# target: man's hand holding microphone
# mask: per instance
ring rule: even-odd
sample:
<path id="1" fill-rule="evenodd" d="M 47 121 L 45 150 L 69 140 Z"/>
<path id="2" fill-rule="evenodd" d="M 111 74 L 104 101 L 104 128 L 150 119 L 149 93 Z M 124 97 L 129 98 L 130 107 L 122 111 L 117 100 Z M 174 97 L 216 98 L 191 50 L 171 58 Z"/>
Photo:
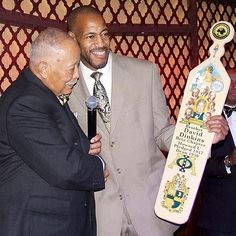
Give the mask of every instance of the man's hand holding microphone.
<path id="1" fill-rule="evenodd" d="M 90 142 L 90 145 L 89 154 L 93 155 L 97 155 L 101 160 L 103 162 L 104 172 L 104 176 L 106 182 L 109 175 L 108 169 L 107 171 L 106 167 L 106 164 L 104 160 L 99 156 L 100 151 L 101 153 L 101 148 L 102 144 L 101 142 L 102 136 L 96 132 L 96 108 L 98 104 L 97 98 L 93 96 L 91 96 L 87 98 L 85 103 L 87 107 L 87 111 L 88 131 L 88 138 Z"/>

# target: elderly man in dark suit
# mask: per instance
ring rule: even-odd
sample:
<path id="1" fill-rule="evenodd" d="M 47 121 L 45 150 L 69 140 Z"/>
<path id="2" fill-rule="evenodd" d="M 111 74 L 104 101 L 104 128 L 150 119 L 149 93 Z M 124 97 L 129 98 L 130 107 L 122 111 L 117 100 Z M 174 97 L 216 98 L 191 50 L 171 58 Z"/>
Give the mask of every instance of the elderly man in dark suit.
<path id="1" fill-rule="evenodd" d="M 201 210 L 199 224 L 202 229 L 204 236 L 236 236 L 236 226 L 235 222 L 236 210 L 236 150 L 235 146 L 236 142 L 236 111 L 236 87 L 236 70 L 230 69 L 228 72 L 231 79 L 231 83 L 225 104 L 224 113 L 230 129 L 230 131 L 226 137 L 226 139 L 213 146 L 211 156 L 212 156 L 208 161 L 206 167 L 202 184 L 203 184 L 203 188 Z"/>
<path id="2" fill-rule="evenodd" d="M 103 161 L 97 156 L 90 154 L 98 154 L 101 148 L 100 135 L 95 136 L 91 145 L 67 105 L 62 101 L 71 91 L 78 78 L 78 65 L 80 57 L 80 50 L 75 41 L 66 33 L 58 29 L 48 28 L 39 35 L 33 43 L 31 52 L 29 68 L 25 69 L 11 86 L 5 91 L 0 100 L 0 236 L 23 236 L 27 235 L 40 236 L 96 236 L 95 206 L 93 192 L 104 189 L 104 177 L 108 175 L 103 169 Z"/>

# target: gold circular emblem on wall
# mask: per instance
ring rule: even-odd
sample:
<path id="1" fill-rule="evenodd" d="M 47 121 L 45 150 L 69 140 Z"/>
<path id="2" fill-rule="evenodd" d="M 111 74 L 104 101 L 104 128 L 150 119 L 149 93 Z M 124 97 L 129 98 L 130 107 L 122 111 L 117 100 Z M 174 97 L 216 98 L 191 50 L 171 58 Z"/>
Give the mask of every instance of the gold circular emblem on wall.
<path id="1" fill-rule="evenodd" d="M 217 24 L 213 27 L 212 31 L 212 35 L 217 39 L 221 40 L 226 38 L 230 33 L 230 27 L 226 24 L 222 22 Z"/>

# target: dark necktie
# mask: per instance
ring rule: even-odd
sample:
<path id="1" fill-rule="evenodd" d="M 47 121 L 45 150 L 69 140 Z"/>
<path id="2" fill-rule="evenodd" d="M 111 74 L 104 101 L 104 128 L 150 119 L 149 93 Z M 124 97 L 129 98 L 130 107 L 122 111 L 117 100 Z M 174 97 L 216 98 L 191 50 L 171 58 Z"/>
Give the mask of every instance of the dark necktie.
<path id="1" fill-rule="evenodd" d="M 69 95 L 60 95 L 56 97 L 58 98 L 58 99 L 62 106 L 63 104 L 64 106 L 65 102 L 66 104 L 69 99 Z"/>
<path id="2" fill-rule="evenodd" d="M 108 129 L 109 131 L 110 125 L 110 119 L 111 111 L 109 102 L 107 94 L 105 89 L 103 85 L 100 80 L 100 78 L 102 75 L 102 73 L 100 72 L 95 72 L 91 74 L 91 77 L 95 79 L 94 87 L 93 90 L 93 94 L 98 100 L 98 111 L 103 121 Z"/>
<path id="3" fill-rule="evenodd" d="M 231 116 L 234 111 L 236 111 L 236 107 L 230 107 L 225 105 L 224 108 L 225 113 L 229 119 L 230 115 Z"/>

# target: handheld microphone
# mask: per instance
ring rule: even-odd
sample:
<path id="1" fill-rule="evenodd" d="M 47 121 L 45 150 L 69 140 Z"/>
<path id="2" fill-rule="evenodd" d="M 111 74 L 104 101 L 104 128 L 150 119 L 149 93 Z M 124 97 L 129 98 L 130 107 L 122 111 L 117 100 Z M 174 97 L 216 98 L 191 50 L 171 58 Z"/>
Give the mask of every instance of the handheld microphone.
<path id="1" fill-rule="evenodd" d="M 85 103 L 87 107 L 87 117 L 88 135 L 88 139 L 90 140 L 95 136 L 97 132 L 96 131 L 96 117 L 97 115 L 96 108 L 98 105 L 98 101 L 96 97 L 95 96 L 91 96 L 86 99 Z"/>

